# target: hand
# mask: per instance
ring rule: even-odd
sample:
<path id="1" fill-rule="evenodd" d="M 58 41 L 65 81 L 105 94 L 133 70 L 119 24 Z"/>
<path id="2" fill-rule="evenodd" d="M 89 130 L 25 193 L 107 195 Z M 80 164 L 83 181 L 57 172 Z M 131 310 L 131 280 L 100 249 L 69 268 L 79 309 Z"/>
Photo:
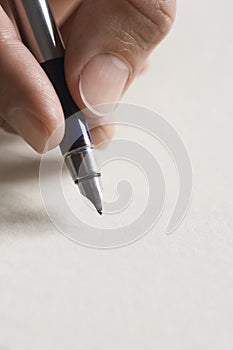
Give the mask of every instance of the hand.
<path id="1" fill-rule="evenodd" d="M 65 63 L 65 70 L 68 86 L 72 96 L 80 108 L 88 107 L 97 117 L 112 112 L 102 107 L 93 108 L 93 106 L 114 101 L 118 102 L 136 75 L 140 73 L 149 55 L 153 49 L 164 37 L 168 32 L 173 22 L 175 14 L 175 0 L 78 0 L 51 0 L 50 3 L 62 32 L 66 46 Z M 64 117 L 60 103 L 50 82 L 37 61 L 20 40 L 12 20 L 12 16 L 7 0 L 0 0 L 0 125 L 7 130 L 12 129 L 21 136 L 38 152 L 42 152 L 49 137 L 57 127 L 61 125 Z M 112 129 L 106 126 L 99 126 L 92 130 L 94 142 L 99 143 L 104 138 L 111 138 Z M 49 146 L 52 148 L 58 145 L 62 139 L 64 130 L 61 131 Z"/>

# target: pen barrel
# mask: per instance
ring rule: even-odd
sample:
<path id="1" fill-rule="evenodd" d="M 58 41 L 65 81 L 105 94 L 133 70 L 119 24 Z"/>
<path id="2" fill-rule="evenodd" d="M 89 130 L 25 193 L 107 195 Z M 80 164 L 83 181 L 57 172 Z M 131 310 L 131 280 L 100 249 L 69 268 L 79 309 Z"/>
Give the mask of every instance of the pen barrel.
<path id="1" fill-rule="evenodd" d="M 11 7 L 23 42 L 25 44 L 40 63 L 47 61 L 54 58 L 64 57 L 64 46 L 62 38 L 56 24 L 47 0 L 10 0 Z"/>

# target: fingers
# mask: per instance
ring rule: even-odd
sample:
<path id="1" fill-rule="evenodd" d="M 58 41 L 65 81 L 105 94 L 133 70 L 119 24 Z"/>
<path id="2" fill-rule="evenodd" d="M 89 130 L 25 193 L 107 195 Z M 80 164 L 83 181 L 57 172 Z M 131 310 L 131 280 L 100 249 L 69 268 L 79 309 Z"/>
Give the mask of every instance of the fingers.
<path id="1" fill-rule="evenodd" d="M 50 135 L 61 125 L 58 132 L 49 147 L 53 148 L 61 141 L 63 134 L 63 113 L 57 96 L 45 73 L 29 51 L 26 48 L 19 39 L 12 23 L 0 5 L 0 106 L 0 117 L 28 142 L 33 148 L 39 152 L 43 152 L 46 143 Z"/>
<path id="2" fill-rule="evenodd" d="M 117 103 L 120 99 L 134 78 L 142 69 L 148 56 L 154 47 L 160 42 L 170 29 L 175 15 L 175 0 L 102 0 L 96 1 L 88 0 L 84 0 L 77 12 L 76 16 L 72 19 L 72 23 L 67 23 L 71 28 L 67 41 L 66 58 L 66 75 L 68 84 L 73 97 L 81 107 L 87 107 L 97 115 L 107 115 L 115 108 L 114 104 L 110 107 L 102 104 L 112 102 Z M 65 32 L 67 28 L 63 28 Z"/>

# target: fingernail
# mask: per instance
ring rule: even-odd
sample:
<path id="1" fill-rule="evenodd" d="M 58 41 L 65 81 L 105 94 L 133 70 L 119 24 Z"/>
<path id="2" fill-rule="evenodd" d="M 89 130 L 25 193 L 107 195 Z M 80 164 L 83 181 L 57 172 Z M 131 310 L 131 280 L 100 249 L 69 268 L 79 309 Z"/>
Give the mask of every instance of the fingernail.
<path id="1" fill-rule="evenodd" d="M 113 112 L 122 96 L 125 86 L 129 76 L 129 68 L 122 60 L 110 54 L 102 54 L 95 57 L 86 65 L 81 74 L 79 84 L 80 94 L 83 101 L 87 108 L 91 110 L 95 114 L 101 116 L 105 116 Z"/>
<path id="2" fill-rule="evenodd" d="M 27 110 L 20 108 L 14 108 L 9 112 L 7 117 L 7 121 L 14 130 L 29 144 L 34 148 L 37 152 L 42 153 L 46 152 L 46 148 L 47 142 L 49 138 L 48 130 L 36 116 L 31 112 Z"/>

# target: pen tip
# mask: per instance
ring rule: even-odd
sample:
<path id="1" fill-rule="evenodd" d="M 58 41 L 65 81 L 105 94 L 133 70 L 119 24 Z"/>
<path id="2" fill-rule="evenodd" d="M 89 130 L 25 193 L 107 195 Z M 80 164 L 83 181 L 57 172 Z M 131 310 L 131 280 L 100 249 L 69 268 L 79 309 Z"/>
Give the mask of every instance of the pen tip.
<path id="1" fill-rule="evenodd" d="M 101 216 L 103 214 L 101 209 L 98 209 L 97 211 Z"/>

